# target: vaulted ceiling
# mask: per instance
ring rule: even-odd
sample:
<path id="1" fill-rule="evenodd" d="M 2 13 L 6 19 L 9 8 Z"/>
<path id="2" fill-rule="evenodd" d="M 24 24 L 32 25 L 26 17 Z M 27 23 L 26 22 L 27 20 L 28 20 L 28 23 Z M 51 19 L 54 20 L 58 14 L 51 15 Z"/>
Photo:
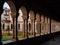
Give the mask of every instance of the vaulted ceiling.
<path id="1" fill-rule="evenodd" d="M 20 6 L 23 6 L 23 5 L 27 7 L 27 9 L 32 9 L 37 12 L 37 11 L 45 14 L 46 13 L 46 16 L 48 16 L 54 19 L 60 21 L 60 1 L 59 0 L 54 0 L 54 1 L 53 0 L 12 0 L 14 2 L 15 6 L 17 6 L 19 8 Z M 4 0 L 3 0 L 4 1 Z M 6 0 L 5 1 L 6 1 Z"/>

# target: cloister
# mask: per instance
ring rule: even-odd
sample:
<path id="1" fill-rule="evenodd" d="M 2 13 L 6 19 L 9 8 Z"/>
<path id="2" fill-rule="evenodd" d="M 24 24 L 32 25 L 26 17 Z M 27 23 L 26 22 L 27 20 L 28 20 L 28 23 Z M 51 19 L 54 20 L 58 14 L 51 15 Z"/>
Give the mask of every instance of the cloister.
<path id="1" fill-rule="evenodd" d="M 41 35 L 51 34 L 51 33 L 54 33 L 60 31 L 60 22 L 56 21 L 56 20 L 51 19 L 50 17 L 44 15 L 46 15 L 46 13 L 43 13 L 42 11 L 39 10 L 41 8 L 38 8 L 38 7 L 34 8 L 32 5 L 29 5 L 29 2 L 27 6 L 27 3 L 26 2 L 24 3 L 24 1 L 21 0 L 20 3 L 16 1 L 13 0 L 0 0 L 0 25 L 1 27 L 0 27 L 0 41 L 2 43 L 9 40 L 16 41 L 20 39 L 26 38 L 25 39 L 32 38 L 32 37 L 40 36 Z M 5 2 L 10 6 L 10 9 L 7 9 L 7 8 L 3 9 L 3 6 Z M 7 35 L 10 36 L 11 39 L 5 40 L 5 41 L 3 40 L 4 36 L 6 36 Z M 2 13 L 3 15 L 8 16 L 3 21 L 1 17 L 2 17 Z M 9 35 L 9 34 L 11 34 Z M 32 4 L 33 4 L 33 3 Z M 29 5 L 29 6 L 28 6 Z M 37 6 L 37 5 L 36 5 Z M 37 8 L 37 9 L 36 8 Z M 4 17 L 3 17 L 4 18 Z"/>

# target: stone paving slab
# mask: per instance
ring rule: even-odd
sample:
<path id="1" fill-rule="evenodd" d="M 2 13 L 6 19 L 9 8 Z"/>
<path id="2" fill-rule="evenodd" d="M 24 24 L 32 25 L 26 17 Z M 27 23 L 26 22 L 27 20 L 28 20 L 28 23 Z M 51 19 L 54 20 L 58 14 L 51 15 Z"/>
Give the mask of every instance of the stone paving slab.
<path id="1" fill-rule="evenodd" d="M 60 35 L 58 36 L 57 36 L 50 40 L 40 45 L 60 45 Z"/>

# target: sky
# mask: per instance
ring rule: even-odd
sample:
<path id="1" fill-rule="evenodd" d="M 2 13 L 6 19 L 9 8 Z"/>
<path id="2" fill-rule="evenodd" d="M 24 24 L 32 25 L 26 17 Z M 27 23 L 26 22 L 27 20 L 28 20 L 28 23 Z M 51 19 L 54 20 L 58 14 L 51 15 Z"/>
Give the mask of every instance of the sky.
<path id="1" fill-rule="evenodd" d="M 9 5 L 5 2 L 3 6 L 3 8 L 8 7 L 6 8 L 10 9 Z"/>

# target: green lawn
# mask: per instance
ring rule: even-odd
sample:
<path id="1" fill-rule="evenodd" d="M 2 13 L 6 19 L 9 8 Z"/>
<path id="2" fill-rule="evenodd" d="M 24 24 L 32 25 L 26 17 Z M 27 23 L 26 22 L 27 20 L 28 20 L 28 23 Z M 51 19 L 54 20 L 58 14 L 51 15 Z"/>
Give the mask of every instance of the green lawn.
<path id="1" fill-rule="evenodd" d="M 12 36 L 3 36 L 2 41 L 12 40 Z"/>
<path id="2" fill-rule="evenodd" d="M 14 36 L 10 36 L 6 35 L 7 36 L 3 36 L 2 41 L 12 40 L 12 37 Z M 20 32 L 18 32 L 18 38 L 24 38 L 24 33 Z M 28 32 L 28 36 L 31 36 L 33 34 L 29 33 Z"/>
<path id="3" fill-rule="evenodd" d="M 18 38 L 23 38 L 24 37 L 24 33 L 22 32 L 18 32 Z"/>

